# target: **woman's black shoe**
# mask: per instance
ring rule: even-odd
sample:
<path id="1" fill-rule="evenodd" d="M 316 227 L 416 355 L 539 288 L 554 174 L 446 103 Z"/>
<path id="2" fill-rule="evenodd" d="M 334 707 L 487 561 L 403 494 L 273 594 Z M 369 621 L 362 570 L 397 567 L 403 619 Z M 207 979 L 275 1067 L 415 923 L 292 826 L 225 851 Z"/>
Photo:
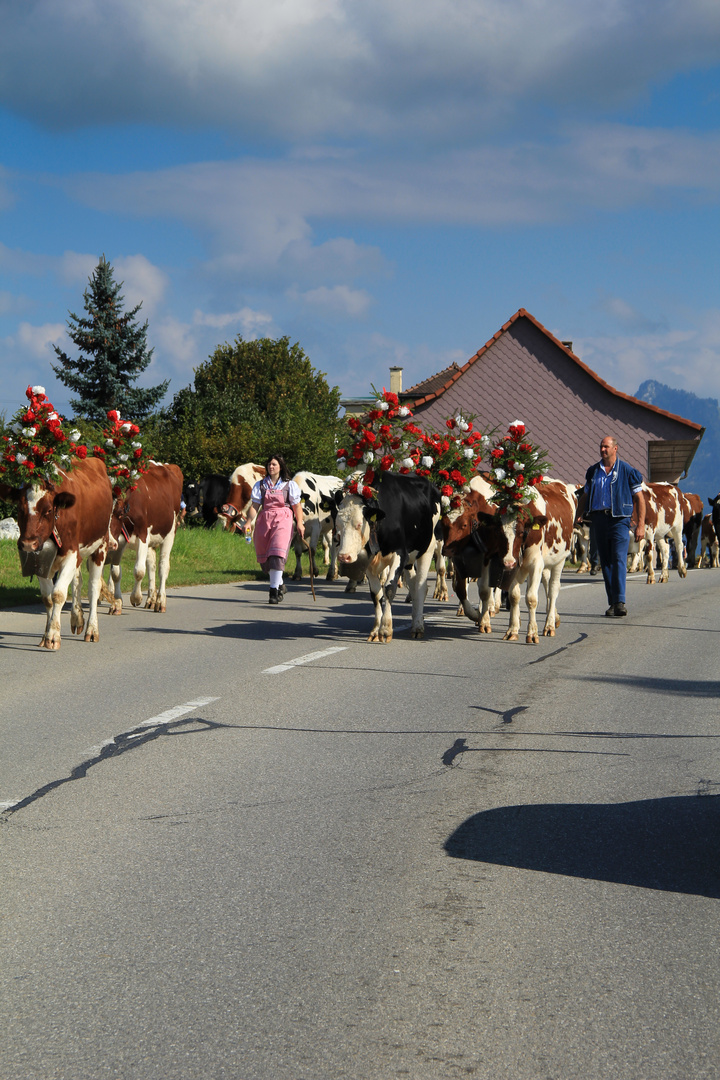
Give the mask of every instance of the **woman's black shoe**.
<path id="1" fill-rule="evenodd" d="M 277 590 L 278 600 L 280 603 L 283 599 L 286 592 L 286 588 L 283 583 Z"/>
<path id="2" fill-rule="evenodd" d="M 271 588 L 269 594 L 269 604 L 273 605 L 277 605 L 279 602 L 278 593 L 278 589 Z"/>

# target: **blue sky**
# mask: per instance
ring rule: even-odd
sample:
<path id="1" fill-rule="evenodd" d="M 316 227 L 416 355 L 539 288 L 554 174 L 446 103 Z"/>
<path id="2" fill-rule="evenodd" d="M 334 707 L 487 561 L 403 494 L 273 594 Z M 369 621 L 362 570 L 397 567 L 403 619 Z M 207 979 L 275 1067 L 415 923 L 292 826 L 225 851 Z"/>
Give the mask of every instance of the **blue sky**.
<path id="1" fill-rule="evenodd" d="M 143 383 L 171 379 L 169 396 L 191 383 L 194 369 L 222 342 L 244 337 L 288 335 L 345 395 L 389 383 L 389 366 L 403 365 L 405 387 L 473 354 L 519 307 L 525 307 L 611 384 L 630 394 L 648 377 L 706 396 L 720 397 L 719 201 L 720 197 L 720 5 L 713 0 L 358 0 L 116 0 L 112 5 L 96 0 L 0 0 L 0 411 L 15 412 L 29 383 L 43 383 L 57 408 L 68 412 L 68 393 L 52 374 L 53 342 L 73 353 L 65 331 L 69 311 L 82 312 L 82 293 L 101 253 L 113 263 L 129 306 L 141 301 L 155 355 Z"/>

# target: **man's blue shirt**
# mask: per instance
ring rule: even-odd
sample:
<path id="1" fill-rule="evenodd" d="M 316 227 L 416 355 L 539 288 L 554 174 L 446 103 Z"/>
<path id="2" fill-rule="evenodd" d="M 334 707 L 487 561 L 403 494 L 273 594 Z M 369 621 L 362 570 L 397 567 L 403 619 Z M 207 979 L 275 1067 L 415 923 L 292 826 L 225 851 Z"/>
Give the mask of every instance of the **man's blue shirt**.
<path id="1" fill-rule="evenodd" d="M 642 477 L 639 471 L 617 457 L 615 464 L 608 475 L 601 461 L 587 469 L 585 488 L 588 497 L 587 512 L 610 509 L 613 517 L 631 517 L 633 509 L 633 494 L 642 489 Z"/>

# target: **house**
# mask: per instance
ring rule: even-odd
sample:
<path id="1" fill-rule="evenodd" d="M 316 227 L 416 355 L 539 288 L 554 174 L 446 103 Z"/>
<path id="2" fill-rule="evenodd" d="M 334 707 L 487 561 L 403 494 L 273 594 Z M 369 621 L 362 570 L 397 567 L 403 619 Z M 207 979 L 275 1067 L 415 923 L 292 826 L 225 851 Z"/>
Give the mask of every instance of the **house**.
<path id="1" fill-rule="evenodd" d="M 599 458 L 599 443 L 605 434 L 617 436 L 621 457 L 640 470 L 645 480 L 677 482 L 685 477 L 705 431 L 704 426 L 665 411 L 613 388 L 572 353 L 572 342 L 559 340 L 522 307 L 484 346 L 463 365 L 455 364 L 402 392 L 397 369 L 391 370 L 391 386 L 412 410 L 419 425 L 426 430 L 441 430 L 446 418 L 461 412 L 466 416 L 475 414 L 477 426 L 484 431 L 496 428 L 501 435 L 516 418 L 525 423 L 529 438 L 543 449 L 552 467 L 549 474 L 572 483 L 582 481 L 588 466 Z"/>

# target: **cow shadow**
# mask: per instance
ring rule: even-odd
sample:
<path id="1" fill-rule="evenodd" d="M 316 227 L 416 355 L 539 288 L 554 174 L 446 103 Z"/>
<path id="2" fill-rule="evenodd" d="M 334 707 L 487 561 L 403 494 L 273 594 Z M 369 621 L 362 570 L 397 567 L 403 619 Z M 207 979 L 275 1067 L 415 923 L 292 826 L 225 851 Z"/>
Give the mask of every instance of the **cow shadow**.
<path id="1" fill-rule="evenodd" d="M 650 889 L 720 898 L 720 795 L 692 795 L 614 804 L 549 804 L 505 806 L 481 812 L 467 819 L 443 845 L 450 857 Z"/>

